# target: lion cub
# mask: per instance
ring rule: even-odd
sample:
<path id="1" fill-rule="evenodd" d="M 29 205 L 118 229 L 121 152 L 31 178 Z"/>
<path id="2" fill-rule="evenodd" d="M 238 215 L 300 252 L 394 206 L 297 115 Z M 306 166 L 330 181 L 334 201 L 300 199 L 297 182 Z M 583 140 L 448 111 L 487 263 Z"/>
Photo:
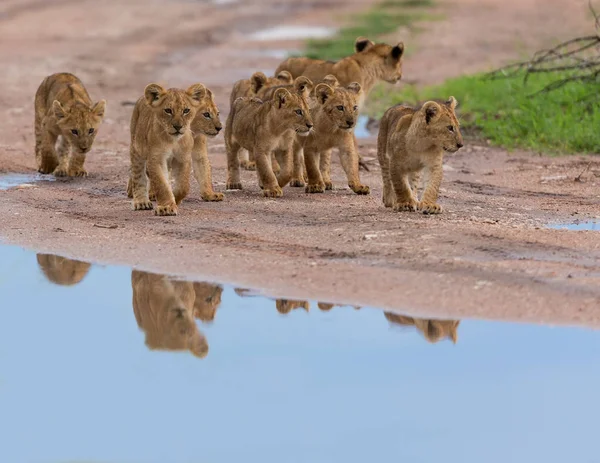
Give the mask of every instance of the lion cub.
<path id="1" fill-rule="evenodd" d="M 39 86 L 35 96 L 35 118 L 34 122 L 35 138 L 35 152 L 37 168 L 40 173 L 48 174 L 53 173 L 56 177 L 71 176 L 88 176 L 84 166 L 85 159 L 93 144 L 99 126 L 103 120 L 106 104 L 104 99 L 94 104 L 82 82 L 75 75 L 68 73 L 58 73 L 46 77 Z"/>
<path id="2" fill-rule="evenodd" d="M 176 215 L 178 206 L 188 193 L 194 143 L 194 137 L 189 127 L 195 119 L 196 113 L 207 93 L 206 87 L 200 83 L 190 86 L 186 91 L 174 88 L 166 90 L 157 84 L 153 83 L 146 86 L 143 96 L 136 102 L 131 119 L 131 144 L 130 148 L 131 168 L 128 190 L 133 198 L 133 210 L 145 210 L 152 209 L 153 205 L 149 198 L 148 177 L 157 201 L 156 215 Z M 175 184 L 173 191 L 169 181 L 169 164 L 171 168 Z M 202 166 L 195 174 L 201 176 Z M 216 125 L 213 131 L 218 132 Z"/>
<path id="3" fill-rule="evenodd" d="M 293 79 L 290 73 L 285 70 L 272 77 L 267 77 L 263 72 L 255 72 L 250 79 L 243 79 L 236 82 L 233 87 L 230 97 L 230 111 L 236 99 L 240 97 L 249 97 L 256 96 L 261 90 L 271 88 L 275 86 L 291 84 Z M 256 164 L 252 153 L 249 153 L 245 150 L 240 151 L 241 165 L 245 170 L 256 170 Z"/>
<path id="4" fill-rule="evenodd" d="M 341 86 L 334 88 L 324 83 L 317 85 L 315 89 L 316 104 L 311 107 L 311 114 L 315 123 L 314 131 L 304 145 L 304 159 L 308 178 L 307 193 L 322 193 L 326 187 L 330 188 L 331 182 L 328 169 L 321 173 L 320 164 L 320 156 L 328 156 L 331 149 L 335 147 L 339 149 L 340 161 L 347 177 L 349 187 L 357 194 L 370 194 L 370 188 L 360 182 L 358 166 L 358 154 L 354 140 L 354 129 L 358 115 L 358 105 L 362 90 L 360 84 L 355 82 L 345 87 Z M 323 179 L 323 173 L 328 177 Z"/>
<path id="5" fill-rule="evenodd" d="M 377 146 L 379 162 L 382 170 L 383 188 L 383 202 L 386 207 L 393 207 L 395 211 L 412 211 L 419 210 L 426 214 L 435 214 L 443 212 L 437 201 L 443 174 L 442 162 L 444 152 L 455 152 L 463 146 L 463 140 L 455 111 L 457 100 L 451 96 L 447 102 L 440 104 L 429 100 L 419 109 L 398 105 L 388 109 L 381 120 Z M 418 189 L 423 169 L 425 171 L 427 182 L 421 200 L 418 199 Z"/>
<path id="6" fill-rule="evenodd" d="M 282 188 L 291 179 L 291 169 L 283 168 L 276 178 L 271 163 L 271 155 L 273 151 L 279 157 L 278 161 L 283 166 L 291 166 L 292 146 L 296 134 L 308 135 L 314 125 L 306 102 L 303 96 L 290 92 L 284 88 L 278 88 L 270 100 L 264 101 L 257 98 L 240 98 L 236 100 L 227 120 L 225 132 L 225 141 L 227 150 L 228 168 L 227 189 L 241 189 L 238 153 L 242 147 L 255 155 L 259 183 L 266 197 L 282 197 Z"/>

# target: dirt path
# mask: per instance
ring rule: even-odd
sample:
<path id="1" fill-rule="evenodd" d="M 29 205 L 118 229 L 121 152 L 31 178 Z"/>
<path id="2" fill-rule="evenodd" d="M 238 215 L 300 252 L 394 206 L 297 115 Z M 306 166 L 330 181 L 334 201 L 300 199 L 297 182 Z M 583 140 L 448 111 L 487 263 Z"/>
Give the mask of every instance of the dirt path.
<path id="1" fill-rule="evenodd" d="M 390 308 L 405 312 L 444 316 L 496 318 L 600 326 L 600 236 L 594 232 L 571 232 L 544 228 L 546 223 L 598 217 L 600 161 L 581 157 L 549 158 L 527 153 L 511 153 L 472 144 L 448 159 L 441 201 L 447 212 L 439 217 L 392 213 L 380 204 L 381 184 L 377 167 L 361 175 L 374 194 L 361 198 L 344 188 L 344 176 L 338 163 L 334 167 L 335 192 L 309 196 L 299 189 L 286 188 L 282 200 L 262 199 L 252 173 L 243 174 L 244 191 L 227 193 L 223 204 L 202 203 L 195 182 L 177 217 L 156 219 L 151 212 L 132 212 L 125 193 L 128 164 L 128 127 L 131 108 L 119 102 L 135 100 L 149 81 L 163 81 L 178 87 L 199 80 L 212 87 L 224 115 L 232 82 L 258 69 L 273 71 L 283 44 L 250 42 L 247 36 L 254 31 L 283 24 L 331 26 L 332 14 L 348 1 L 304 2 L 293 7 L 289 1 L 247 2 L 218 6 L 211 2 L 81 1 L 42 2 L 29 0 L 5 2 L 0 6 L 0 58 L 4 66 L 0 82 L 6 90 L 0 97 L 6 121 L 0 128 L 0 172 L 33 173 L 32 99 L 43 76 L 61 70 L 73 71 L 86 83 L 93 97 L 109 100 L 108 115 L 88 162 L 89 178 L 36 183 L 35 187 L 0 191 L 0 236 L 7 242 L 93 261 L 131 265 L 151 270 L 238 284 L 274 295 Z M 518 11 L 501 15 L 508 2 L 456 0 L 442 8 L 447 19 L 417 37 L 418 51 L 405 61 L 414 81 L 427 81 L 458 72 L 460 61 L 469 70 L 514 56 L 514 50 L 496 51 L 527 30 L 540 31 L 551 14 L 543 10 L 564 7 L 571 2 L 554 0 L 536 8 L 536 2 L 514 2 Z M 222 137 L 209 142 L 216 190 L 224 191 L 225 161 Z M 570 36 L 573 25 L 588 22 L 583 12 L 565 8 L 564 20 L 544 36 L 559 39 Z M 375 139 L 361 141 L 362 155 L 374 157 Z M 473 63 L 468 46 L 477 57 L 489 50 L 488 61 Z M 526 38 L 525 46 L 538 46 L 540 39 Z M 319 3 L 321 22 L 310 19 Z M 573 181 L 584 169 L 583 182 Z M 481 26 L 477 35 L 468 24 Z M 66 27 L 76 20 L 80 28 Z M 299 46 L 291 40 L 284 48 Z M 444 44 L 432 51 L 432 43 Z M 352 9 L 365 4 L 355 1 Z"/>

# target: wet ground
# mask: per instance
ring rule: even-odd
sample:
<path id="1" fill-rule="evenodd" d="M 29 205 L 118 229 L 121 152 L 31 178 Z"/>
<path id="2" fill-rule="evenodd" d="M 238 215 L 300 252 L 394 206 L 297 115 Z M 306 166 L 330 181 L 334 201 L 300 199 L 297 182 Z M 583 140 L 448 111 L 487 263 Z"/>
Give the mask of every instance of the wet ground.
<path id="1" fill-rule="evenodd" d="M 316 301 L 295 302 L 253 296 L 242 289 L 148 273 L 117 266 L 99 266 L 4 246 L 0 248 L 0 286 L 3 295 L 0 310 L 0 421 L 0 461 L 15 463 L 58 463 L 90 461 L 106 463 L 271 462 L 425 462 L 440 461 L 476 463 L 596 461 L 595 426 L 600 409 L 598 405 L 600 334 L 589 329 L 479 321 L 416 319 L 367 307 L 332 307 Z M 180 348 L 174 338 L 195 338 L 204 349 Z M 162 298 L 151 288 L 162 287 Z"/>

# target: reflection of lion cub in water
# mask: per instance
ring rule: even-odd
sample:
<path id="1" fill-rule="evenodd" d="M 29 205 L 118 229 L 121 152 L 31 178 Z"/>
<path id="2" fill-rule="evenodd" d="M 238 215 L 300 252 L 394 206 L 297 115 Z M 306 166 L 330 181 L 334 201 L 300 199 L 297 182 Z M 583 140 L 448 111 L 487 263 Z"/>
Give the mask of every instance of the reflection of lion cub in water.
<path id="1" fill-rule="evenodd" d="M 204 358 L 208 352 L 208 344 L 206 338 L 199 331 L 194 318 L 194 307 L 196 295 L 193 283 L 185 281 L 179 281 L 171 279 L 166 276 L 133 270 L 131 278 L 133 293 L 133 309 L 139 327 L 146 333 L 146 344 L 150 349 L 171 350 L 188 350 L 197 357 Z"/>
<path id="2" fill-rule="evenodd" d="M 383 183 L 383 202 L 386 207 L 392 207 L 397 211 L 413 211 L 418 210 L 428 214 L 440 213 L 443 209 L 437 203 L 443 172 L 442 164 L 444 152 L 455 152 L 463 146 L 463 141 L 455 111 L 457 100 L 452 96 L 443 105 L 429 100 L 419 109 L 398 105 L 388 109 L 381 120 L 377 145 L 379 162 L 381 167 Z M 422 197 L 419 202 L 418 189 L 422 170 L 425 171 L 427 182 Z"/>
<path id="3" fill-rule="evenodd" d="M 56 177 L 67 176 L 86 176 L 87 172 L 84 167 L 86 155 L 90 150 L 95 139 L 98 128 L 104 117 L 106 102 L 102 100 L 94 104 L 81 81 L 74 75 L 67 73 L 59 73 L 46 77 L 38 89 L 35 96 L 35 154 L 38 171 L 45 174 L 54 173 Z"/>
<path id="4" fill-rule="evenodd" d="M 89 263 L 50 254 L 40 254 L 36 255 L 39 266 L 48 280 L 53 283 L 60 285 L 67 286 L 75 285 L 82 281 L 87 274 L 91 266 Z"/>
<path id="5" fill-rule="evenodd" d="M 436 343 L 445 337 L 456 343 L 458 338 L 457 331 L 460 321 L 456 320 L 419 319 L 395 314 L 396 313 L 384 312 L 386 319 L 392 323 L 405 326 L 415 326 L 429 342 Z"/>

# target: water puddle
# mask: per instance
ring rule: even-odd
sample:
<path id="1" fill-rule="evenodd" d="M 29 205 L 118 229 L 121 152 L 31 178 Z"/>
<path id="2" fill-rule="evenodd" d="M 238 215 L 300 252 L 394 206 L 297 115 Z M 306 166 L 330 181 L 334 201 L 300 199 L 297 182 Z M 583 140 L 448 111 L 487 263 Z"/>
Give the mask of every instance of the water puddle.
<path id="1" fill-rule="evenodd" d="M 592 230 L 596 231 L 600 230 L 600 221 L 580 221 L 578 220 L 571 223 L 556 224 L 552 224 L 548 225 L 549 228 L 556 229 L 563 229 L 576 231 L 585 230 Z"/>
<path id="2" fill-rule="evenodd" d="M 24 188 L 33 186 L 34 182 L 45 181 L 53 181 L 56 179 L 51 175 L 44 175 L 36 173 L 34 174 L 24 174 L 4 173 L 0 175 L 0 190 L 6 190 L 11 188 L 18 187 Z"/>
<path id="3" fill-rule="evenodd" d="M 365 115 L 359 116 L 357 120 L 357 124 L 354 131 L 356 138 L 369 138 L 375 134 L 368 128 L 369 117 Z"/>
<path id="4" fill-rule="evenodd" d="M 596 461 L 595 431 L 600 409 L 597 393 L 600 382 L 600 333 L 590 330 L 464 320 L 434 320 L 409 317 L 365 307 L 343 307 L 312 300 L 267 299 L 247 289 L 182 279 L 121 267 L 105 267 L 6 246 L 0 248 L 0 388 L 1 432 L 0 461 L 15 463 L 54 463 L 72 461 L 178 463 L 197 461 L 234 462 L 346 462 L 445 461 L 469 463 Z"/>
<path id="5" fill-rule="evenodd" d="M 248 36 L 251 40 L 262 41 L 289 40 L 313 39 L 326 38 L 331 36 L 335 33 L 335 29 L 326 27 L 312 26 L 291 26 L 279 26 L 254 32 Z"/>

